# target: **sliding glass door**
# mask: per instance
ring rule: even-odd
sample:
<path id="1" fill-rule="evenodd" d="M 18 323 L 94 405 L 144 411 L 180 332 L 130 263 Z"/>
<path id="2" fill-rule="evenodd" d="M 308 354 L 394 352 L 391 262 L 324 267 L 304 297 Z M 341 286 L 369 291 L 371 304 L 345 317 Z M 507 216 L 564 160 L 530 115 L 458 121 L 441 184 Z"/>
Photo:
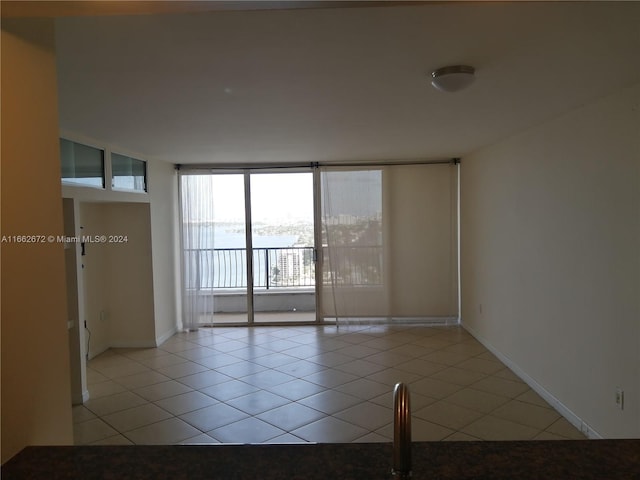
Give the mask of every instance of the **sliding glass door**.
<path id="1" fill-rule="evenodd" d="M 458 313 L 457 240 L 457 165 L 450 163 L 437 164 L 323 167 L 303 169 L 249 170 L 215 173 L 198 171 L 181 173 L 183 242 L 183 314 L 187 327 L 203 324 L 278 324 L 283 323 L 417 320 L 456 321 Z"/>
<path id="2" fill-rule="evenodd" d="M 313 182 L 313 173 L 309 169 L 304 172 L 283 172 L 202 173 L 198 171 L 181 173 L 181 185 L 183 248 L 183 315 L 187 326 L 230 324 L 316 322 L 315 295 L 315 240 Z"/>
<path id="3" fill-rule="evenodd" d="M 313 180 L 312 171 L 291 173 L 250 173 L 251 202 L 251 222 L 254 278 L 253 287 L 253 300 L 254 322 L 259 323 L 290 322 L 307 322 L 316 320 L 315 307 L 315 273 L 314 252 L 315 246 Z"/>

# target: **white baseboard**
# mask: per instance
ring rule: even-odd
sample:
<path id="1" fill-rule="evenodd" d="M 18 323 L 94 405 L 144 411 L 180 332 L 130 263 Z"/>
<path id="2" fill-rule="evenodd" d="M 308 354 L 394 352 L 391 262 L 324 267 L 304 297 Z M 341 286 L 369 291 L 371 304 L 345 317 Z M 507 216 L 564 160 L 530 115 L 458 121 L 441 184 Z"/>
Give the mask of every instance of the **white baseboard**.
<path id="1" fill-rule="evenodd" d="M 557 411 L 570 423 L 590 439 L 602 439 L 603 437 L 582 419 L 572 411 L 552 394 L 530 376 L 515 363 L 495 348 L 492 344 L 463 322 L 461 322 L 461 326 L 502 362 Z"/>
<path id="2" fill-rule="evenodd" d="M 89 400 L 90 396 L 89 392 L 88 390 L 84 390 L 82 394 L 82 402 L 83 404 L 87 402 Z"/>
<path id="3" fill-rule="evenodd" d="M 159 337 L 156 338 L 156 345 L 154 346 L 159 346 L 161 345 L 174 335 L 176 334 L 178 330 L 177 327 L 173 327 L 173 328 L 164 334 Z"/>

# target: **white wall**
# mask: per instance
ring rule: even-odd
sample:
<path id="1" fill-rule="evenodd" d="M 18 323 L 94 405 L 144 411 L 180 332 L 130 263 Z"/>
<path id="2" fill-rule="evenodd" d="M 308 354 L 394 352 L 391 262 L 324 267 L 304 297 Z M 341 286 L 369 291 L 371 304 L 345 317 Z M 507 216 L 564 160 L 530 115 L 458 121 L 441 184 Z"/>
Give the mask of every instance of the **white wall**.
<path id="1" fill-rule="evenodd" d="M 160 344 L 176 332 L 179 315 L 176 298 L 179 286 L 179 276 L 180 270 L 176 262 L 177 257 L 175 253 L 179 243 L 177 236 L 178 211 L 177 175 L 174 165 L 163 162 L 148 162 L 148 177 L 150 204 L 151 236 L 152 242 L 151 248 L 153 267 L 153 283 L 156 343 Z"/>
<path id="2" fill-rule="evenodd" d="M 109 343 L 111 347 L 155 347 L 154 293 L 153 289 L 151 247 L 151 236 L 149 204 L 107 203 L 102 205 L 104 209 L 107 223 L 107 230 L 103 233 L 114 241 L 106 244 L 108 273 L 107 281 L 108 309 L 107 321 L 109 330 Z"/>
<path id="3" fill-rule="evenodd" d="M 2 325 L 1 459 L 3 463 L 27 445 L 56 445 L 73 443 L 70 387 L 64 252 L 62 243 L 46 241 L 46 236 L 63 234 L 63 219 L 59 175 L 60 164 L 59 160 L 55 53 L 53 47 L 53 22 L 45 20 L 12 20 L 3 18 L 1 44 L 2 108 L 1 137 L 1 219 L 2 235 L 44 235 L 46 243 L 2 243 L 1 295 Z"/>
<path id="4" fill-rule="evenodd" d="M 155 347 L 154 295 L 152 277 L 151 238 L 149 203 L 98 203 L 80 202 L 82 235 L 93 237 L 102 235 L 115 241 L 93 243 L 85 242 L 85 254 L 82 258 L 85 301 L 85 317 L 91 336 L 89 340 L 89 358 L 93 357 L 110 347 Z"/>
<path id="5" fill-rule="evenodd" d="M 463 158 L 461 172 L 461 263 L 463 324 L 513 366 L 577 423 L 584 422 L 596 437 L 640 437 L 640 85 L 636 85 Z M 617 408 L 614 395 L 617 385 L 625 389 L 624 411 Z"/>

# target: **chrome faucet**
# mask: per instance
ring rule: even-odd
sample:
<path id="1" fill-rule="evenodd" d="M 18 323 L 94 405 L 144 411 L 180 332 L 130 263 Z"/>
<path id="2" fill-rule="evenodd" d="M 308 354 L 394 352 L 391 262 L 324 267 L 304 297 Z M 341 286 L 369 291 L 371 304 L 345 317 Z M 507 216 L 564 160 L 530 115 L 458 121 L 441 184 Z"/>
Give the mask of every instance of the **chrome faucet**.
<path id="1" fill-rule="evenodd" d="M 409 479 L 411 476 L 411 421 L 410 398 L 409 390 L 407 385 L 403 383 L 396 383 L 394 390 L 394 430 L 393 461 L 392 478 L 400 480 Z"/>

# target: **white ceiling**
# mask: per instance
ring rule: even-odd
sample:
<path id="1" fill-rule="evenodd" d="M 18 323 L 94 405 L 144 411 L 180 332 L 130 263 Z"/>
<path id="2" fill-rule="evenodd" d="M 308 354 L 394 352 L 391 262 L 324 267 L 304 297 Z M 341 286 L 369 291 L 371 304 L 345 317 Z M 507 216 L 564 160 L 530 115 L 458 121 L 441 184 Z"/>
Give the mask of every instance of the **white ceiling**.
<path id="1" fill-rule="evenodd" d="M 176 163 L 249 163 L 431 159 L 458 157 L 552 118 L 613 91 L 640 81 L 640 4 L 632 2 L 506 3 L 464 3 L 402 5 L 381 7 L 207 12 L 184 14 L 57 18 L 60 128 L 146 156 Z M 477 81 L 467 90 L 451 95 L 430 87 L 428 73 L 435 68 L 454 63 L 470 64 L 477 68 Z"/>

